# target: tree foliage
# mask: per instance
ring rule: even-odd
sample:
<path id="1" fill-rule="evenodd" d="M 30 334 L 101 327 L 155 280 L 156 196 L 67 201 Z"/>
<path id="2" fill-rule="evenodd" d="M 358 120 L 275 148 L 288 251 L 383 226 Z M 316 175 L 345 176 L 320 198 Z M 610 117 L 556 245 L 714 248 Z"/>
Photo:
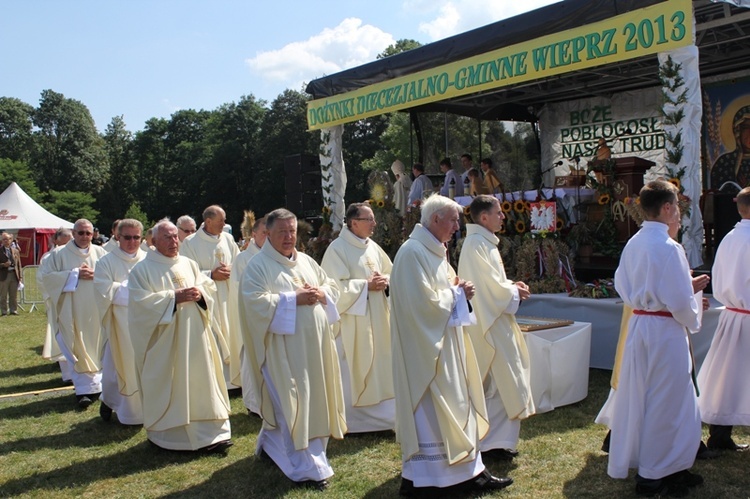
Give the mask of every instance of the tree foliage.
<path id="1" fill-rule="evenodd" d="M 31 170 L 25 162 L 15 161 L 8 159 L 0 158 L 0 192 L 3 192 L 12 182 L 16 182 L 22 190 L 32 198 L 39 198 L 39 190 L 34 181 Z"/>
<path id="2" fill-rule="evenodd" d="M 17 161 L 29 161 L 32 139 L 32 118 L 34 111 L 34 107 L 16 98 L 6 97 L 0 97 L 0 158 L 5 158 Z"/>
<path id="3" fill-rule="evenodd" d="M 50 190 L 47 194 L 45 201 L 41 203 L 47 210 L 61 218 L 72 221 L 82 218 L 88 219 L 94 225 L 98 224 L 98 220 L 99 212 L 93 207 L 95 200 L 94 196 L 86 192 L 74 191 L 60 191 Z"/>

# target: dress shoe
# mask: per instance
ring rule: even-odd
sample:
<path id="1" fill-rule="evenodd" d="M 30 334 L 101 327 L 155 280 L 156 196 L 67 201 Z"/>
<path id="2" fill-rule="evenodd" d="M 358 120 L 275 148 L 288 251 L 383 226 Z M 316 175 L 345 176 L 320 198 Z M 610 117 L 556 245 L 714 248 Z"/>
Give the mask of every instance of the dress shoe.
<path id="1" fill-rule="evenodd" d="M 99 413 L 102 420 L 106 421 L 110 421 L 112 416 L 113 410 L 107 405 L 102 401 L 101 403 L 100 401 L 100 406 Z"/>
<path id="2" fill-rule="evenodd" d="M 716 450 L 709 450 L 705 443 L 701 441 L 696 455 L 696 459 L 701 460 L 705 460 L 714 459 L 720 457 L 720 452 Z"/>
<path id="3" fill-rule="evenodd" d="M 698 486 L 703 484 L 704 480 L 702 476 L 691 472 L 687 470 L 683 470 L 667 476 L 663 480 L 669 484 L 676 484 L 683 485 L 690 488 Z"/>
<path id="4" fill-rule="evenodd" d="M 12 311 L 14 312 L 10 312 L 10 315 L 13 315 L 18 316 L 19 315 L 17 311 Z"/>
<path id="5" fill-rule="evenodd" d="M 480 494 L 506 488 L 513 483 L 513 479 L 505 477 L 501 478 L 491 475 L 490 472 L 485 469 L 482 473 L 472 479 L 452 487 L 453 488 L 461 493 Z"/>
<path id="6" fill-rule="evenodd" d="M 659 497 L 687 497 L 690 491 L 686 485 L 678 484 L 668 484 L 662 480 L 655 480 L 658 484 L 649 485 L 640 483 L 636 484 L 636 493 L 641 496 L 650 497 L 658 496 Z"/>
<path id="7" fill-rule="evenodd" d="M 715 450 L 724 450 L 739 451 L 743 451 L 748 449 L 748 444 L 736 444 L 731 438 L 716 439 L 718 438 L 709 437 L 707 444 L 708 449 Z"/>
<path id="8" fill-rule="evenodd" d="M 481 452 L 482 459 L 501 461 L 511 461 L 518 456 L 518 452 L 510 449 L 493 449 Z"/>
<path id="9" fill-rule="evenodd" d="M 307 480 L 294 482 L 296 487 L 305 488 L 321 491 L 326 490 L 330 485 L 327 479 L 321 480 Z"/>
<path id="10" fill-rule="evenodd" d="M 230 447 L 234 445 L 232 440 L 224 440 L 207 446 L 197 450 L 201 452 L 209 454 L 221 454 L 225 453 Z"/>
<path id="11" fill-rule="evenodd" d="M 92 403 L 93 402 L 89 396 L 85 395 L 77 395 L 77 401 L 79 408 L 84 409 L 88 408 Z"/>

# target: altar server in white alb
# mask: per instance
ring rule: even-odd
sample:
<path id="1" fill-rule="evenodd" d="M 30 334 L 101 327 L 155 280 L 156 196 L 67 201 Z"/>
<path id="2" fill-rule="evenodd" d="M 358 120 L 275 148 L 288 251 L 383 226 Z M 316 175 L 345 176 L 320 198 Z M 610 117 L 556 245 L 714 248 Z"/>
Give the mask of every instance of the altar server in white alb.
<path id="1" fill-rule="evenodd" d="M 54 251 L 66 245 L 72 239 L 72 234 L 71 229 L 59 228 L 52 236 L 53 247 L 41 257 L 36 276 L 36 281 L 45 303 L 47 318 L 47 324 L 42 352 L 42 357 L 47 360 L 58 362 L 61 372 L 63 382 L 72 382 L 72 366 L 65 358 L 60 349 L 55 337 L 57 330 L 57 322 L 55 308 L 54 304 L 50 301 L 50 297 L 44 286 L 44 274 L 49 271 L 50 262 L 49 258 Z"/>
<path id="2" fill-rule="evenodd" d="M 472 339 L 484 385 L 485 395 L 490 422 L 490 432 L 479 442 L 483 459 L 494 458 L 508 461 L 516 456 L 520 430 L 520 421 L 535 413 L 535 408 L 531 391 L 529 354 L 524 336 L 514 318 L 521 301 L 530 297 L 529 287 L 523 282 L 514 282 L 507 278 L 498 247 L 499 239 L 495 234 L 501 230 L 505 219 L 500 203 L 494 196 L 479 195 L 471 202 L 470 211 L 473 223 L 466 226 L 467 234 L 462 247 L 459 264 L 459 276 L 474 283 L 476 294 L 472 301 L 478 324 L 466 327 Z"/>
<path id="3" fill-rule="evenodd" d="M 267 238 L 267 230 L 265 217 L 252 221 L 252 236 L 245 249 L 235 259 L 230 277 L 234 289 L 238 290 L 241 277 L 249 261 L 259 253 Z M 252 379 L 253 369 L 247 356 L 248 352 L 244 345 L 241 349 L 241 374 L 243 403 L 250 413 L 260 414 L 260 408 L 257 395 L 253 389 L 254 383 Z M 242 331 L 247 329 L 244 311 L 240 311 L 238 300 L 238 293 L 233 292 L 230 297 L 233 301 L 232 308 L 238 316 L 241 338 L 246 334 Z"/>
<path id="4" fill-rule="evenodd" d="M 213 329 L 219 343 L 224 364 L 225 381 L 229 389 L 241 387 L 240 364 L 240 353 L 242 343 L 237 314 L 231 311 L 230 295 L 237 293 L 236 284 L 230 280 L 233 264 L 239 253 L 239 248 L 230 234 L 223 231 L 227 216 L 221 207 L 213 205 L 206 208 L 203 213 L 203 225 L 195 233 L 184 240 L 180 247 L 180 254 L 192 259 L 197 263 L 201 271 L 215 282 L 217 294 L 213 311 Z"/>
<path id="5" fill-rule="evenodd" d="M 342 385 L 337 352 L 331 326 L 339 317 L 335 306 L 340 295 L 334 283 L 313 259 L 295 249 L 297 228 L 297 220 L 294 214 L 285 209 L 276 209 L 266 216 L 268 239 L 258 254 L 249 261 L 240 283 L 240 303 L 248 328 L 244 332 L 244 342 L 253 370 L 254 391 L 260 398 L 260 414 L 264 421 L 257 440 L 257 453 L 264 458 L 269 457 L 286 476 L 298 485 L 321 489 L 326 488 L 333 471 L 326 456 L 328 437 L 343 438 L 346 431 Z"/>
<path id="6" fill-rule="evenodd" d="M 744 187 L 736 198 L 737 206 L 741 219 L 722 240 L 718 248 L 712 270 L 713 296 L 727 307 L 722 312 L 709 350 L 698 376 L 698 381 L 701 392 L 699 403 L 702 421 L 709 424 L 709 437 L 707 444 L 710 449 L 739 451 L 747 449 L 748 445 L 735 443 L 731 437 L 732 427 L 736 425 L 750 426 L 750 391 L 747 386 L 750 379 L 750 187 Z"/>
<path id="7" fill-rule="evenodd" d="M 44 287 L 56 312 L 56 339 L 63 354 L 73 367 L 71 374 L 79 407 L 85 408 L 98 398 L 101 391 L 101 358 L 103 351 L 100 316 L 96 306 L 96 293 L 93 281 L 96 263 L 107 253 L 102 247 L 90 244 L 93 234 L 93 225 L 87 219 L 81 219 L 75 222 L 73 230 L 73 239 L 63 247 L 51 253 L 48 266 L 43 277 Z"/>
<path id="8" fill-rule="evenodd" d="M 459 228 L 461 206 L 446 197 L 434 194 L 422 204 L 421 220 L 396 255 L 390 281 L 394 384 L 396 404 L 396 435 L 402 451 L 402 472 L 401 495 L 422 497 L 427 494 L 447 497 L 454 494 L 480 493 L 503 488 L 513 482 L 510 478 L 495 478 L 484 468 L 479 447 L 479 440 L 486 435 L 489 427 L 481 376 L 472 342 L 463 327 L 471 322 L 468 300 L 474 296 L 474 284 L 458 278 L 448 262 L 445 244 Z"/>
<path id="9" fill-rule="evenodd" d="M 349 433 L 355 433 L 390 430 L 394 429 L 395 407 L 393 384 L 390 324 L 390 307 L 387 293 L 392 265 L 389 256 L 370 238 L 376 225 L 372 209 L 366 203 L 355 203 L 348 207 L 345 217 L 346 226 L 342 227 L 339 237 L 328 246 L 321 265 L 328 276 L 334 280 L 340 292 L 340 297 L 336 305 L 342 319 L 334 325 L 340 362 L 346 407 L 346 419 Z"/>
<path id="10" fill-rule="evenodd" d="M 611 434 L 608 473 L 612 478 L 627 478 L 629 468 L 637 468 L 636 492 L 645 495 L 686 495 L 689 487 L 702 484 L 703 478 L 688 471 L 693 465 L 701 438 L 701 424 L 694 381 L 688 334 L 699 329 L 699 305 L 695 300 L 692 281 L 684 249 L 668 235 L 668 224 L 680 220 L 676 186 L 662 180 L 647 183 L 640 193 L 640 204 L 646 216 L 641 228 L 629 241 L 623 251 L 615 277 L 616 289 L 626 305 L 633 309 L 623 353 L 617 391 L 612 391 L 607 405 Z"/>
<path id="11" fill-rule="evenodd" d="M 114 410 L 120 423 L 127 425 L 143 425 L 143 412 L 128 321 L 128 278 L 133 267 L 147 255 L 139 248 L 143 228 L 141 222 L 133 219 L 120 220 L 115 230 L 119 244 L 111 249 L 97 264 L 94 276 L 94 283 L 98 296 L 97 304 L 102 318 L 102 335 L 106 343 L 102 363 L 102 392 L 100 398 L 100 415 L 105 421 L 109 421 Z"/>
<path id="12" fill-rule="evenodd" d="M 155 249 L 148 252 L 146 258 L 133 267 L 128 280 L 128 321 L 143 401 L 144 426 L 149 440 L 159 447 L 170 450 L 222 452 L 232 445 L 229 418 L 229 403 L 218 346 L 210 324 L 215 292 L 214 283 L 201 272 L 194 261 L 179 254 L 178 228 L 168 221 L 161 221 L 153 227 L 153 241 Z"/>

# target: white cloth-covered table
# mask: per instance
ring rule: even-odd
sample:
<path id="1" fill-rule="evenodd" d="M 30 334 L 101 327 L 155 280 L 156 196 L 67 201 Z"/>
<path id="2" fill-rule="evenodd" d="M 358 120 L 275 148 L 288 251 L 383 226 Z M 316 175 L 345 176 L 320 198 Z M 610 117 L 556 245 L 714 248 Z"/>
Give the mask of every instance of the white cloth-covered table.
<path id="1" fill-rule="evenodd" d="M 586 398 L 588 391 L 589 367 L 589 356 L 592 328 L 590 323 L 575 322 L 568 326 L 528 332 L 524 334 L 530 355 L 532 394 L 537 414 L 547 412 L 561 406 L 571 404 Z"/>
<path id="2" fill-rule="evenodd" d="M 549 199 L 554 196 L 568 215 L 571 223 L 577 222 L 577 212 L 574 208 L 577 204 L 586 201 L 593 201 L 596 191 L 592 189 L 582 188 L 578 189 L 574 187 L 558 187 L 556 188 L 546 188 L 542 189 L 542 194 L 545 199 Z M 527 191 L 519 191 L 494 194 L 501 201 L 514 201 L 522 198 L 527 201 L 535 201 L 539 194 L 539 190 L 531 190 Z M 473 198 L 470 196 L 458 196 L 454 200 L 462 206 L 468 206 L 471 202 Z"/>
<path id="3" fill-rule="evenodd" d="M 613 369 L 622 313 L 623 303 L 620 298 L 599 299 L 573 298 L 564 293 L 557 294 L 539 294 L 533 295 L 522 303 L 517 314 L 527 316 L 565 319 L 577 321 L 586 321 L 592 323 L 590 359 L 590 368 Z M 718 323 L 719 314 L 723 308 L 711 295 L 706 295 L 711 305 L 710 309 L 704 312 L 702 327 L 699 333 L 691 335 L 696 366 L 700 367 L 707 353 Z"/>

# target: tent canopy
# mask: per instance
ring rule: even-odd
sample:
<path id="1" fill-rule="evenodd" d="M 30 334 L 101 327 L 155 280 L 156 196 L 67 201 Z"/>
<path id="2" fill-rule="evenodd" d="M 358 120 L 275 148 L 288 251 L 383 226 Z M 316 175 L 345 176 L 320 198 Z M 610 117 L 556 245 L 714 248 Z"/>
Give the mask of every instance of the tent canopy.
<path id="1" fill-rule="evenodd" d="M 318 99 L 349 92 L 370 85 L 410 74 L 565 30 L 579 27 L 662 2 L 658 0 L 566 0 L 389 57 L 311 81 L 306 91 Z M 411 108 L 415 111 L 447 112 L 487 120 L 537 121 L 536 112 L 544 103 L 563 102 L 597 95 L 606 96 L 626 91 L 659 86 L 657 56 L 651 55 L 629 60 L 461 96 Z M 750 75 L 750 11 L 721 2 L 715 3 L 708 0 L 694 0 L 693 5 L 696 23 L 696 43 L 700 52 L 700 73 L 703 81 L 720 76 L 726 79 Z"/>
<path id="2" fill-rule="evenodd" d="M 0 229 L 8 231 L 16 231 L 22 229 L 43 229 L 72 228 L 74 224 L 50 213 L 24 192 L 17 183 L 12 182 L 0 196 Z"/>

